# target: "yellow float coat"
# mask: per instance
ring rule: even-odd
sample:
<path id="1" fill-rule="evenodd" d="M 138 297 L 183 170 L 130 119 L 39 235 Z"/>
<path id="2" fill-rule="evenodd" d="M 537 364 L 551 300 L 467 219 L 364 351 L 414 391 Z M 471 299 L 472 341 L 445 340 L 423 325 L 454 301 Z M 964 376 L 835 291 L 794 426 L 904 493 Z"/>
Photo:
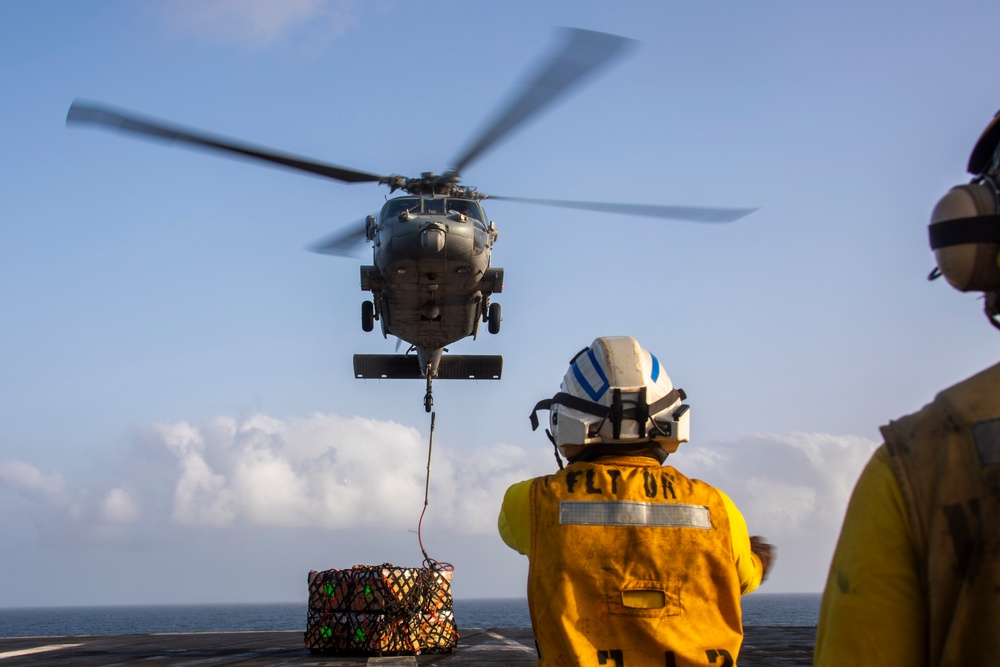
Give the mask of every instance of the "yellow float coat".
<path id="1" fill-rule="evenodd" d="M 1000 368 L 999 364 L 939 394 L 934 401 L 919 412 L 893 422 L 882 429 L 886 444 L 876 452 L 855 488 L 831 568 L 822 604 L 815 656 L 815 665 L 870 665 L 903 664 L 924 667 L 992 664 L 1000 653 Z"/>
<path id="2" fill-rule="evenodd" d="M 760 585 L 762 561 L 750 551 L 745 522 L 730 500 L 717 489 L 644 457 L 617 457 L 593 463 L 572 463 L 558 473 L 513 485 L 506 494 L 499 521 L 500 533 L 509 546 L 529 556 L 528 594 L 532 623 L 540 655 L 539 664 L 547 667 L 615 665 L 619 667 L 714 665 L 734 665 L 742 640 L 740 595 Z"/>

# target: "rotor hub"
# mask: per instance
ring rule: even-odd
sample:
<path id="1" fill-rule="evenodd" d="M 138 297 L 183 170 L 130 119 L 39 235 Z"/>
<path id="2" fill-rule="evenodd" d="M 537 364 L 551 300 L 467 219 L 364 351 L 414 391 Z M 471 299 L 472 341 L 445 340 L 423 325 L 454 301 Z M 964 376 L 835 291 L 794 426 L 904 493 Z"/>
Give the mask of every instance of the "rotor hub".
<path id="1" fill-rule="evenodd" d="M 485 194 L 481 194 L 475 188 L 459 185 L 459 176 L 457 172 L 450 171 L 440 175 L 430 172 L 425 172 L 416 178 L 409 178 L 398 175 L 393 175 L 382 179 L 381 183 L 389 186 L 391 192 L 401 190 L 409 194 L 419 196 L 423 195 L 455 197 L 479 200 L 487 198 Z"/>

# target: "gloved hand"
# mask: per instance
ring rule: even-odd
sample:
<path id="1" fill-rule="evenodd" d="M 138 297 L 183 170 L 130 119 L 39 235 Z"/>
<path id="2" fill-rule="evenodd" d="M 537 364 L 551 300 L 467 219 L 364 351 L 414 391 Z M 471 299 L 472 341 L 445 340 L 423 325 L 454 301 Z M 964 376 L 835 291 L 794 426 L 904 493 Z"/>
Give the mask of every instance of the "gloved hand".
<path id="1" fill-rule="evenodd" d="M 763 568 L 762 581 L 766 579 L 772 563 L 776 557 L 776 548 L 765 540 L 762 536 L 750 536 L 750 542 L 751 550 L 762 560 Z"/>

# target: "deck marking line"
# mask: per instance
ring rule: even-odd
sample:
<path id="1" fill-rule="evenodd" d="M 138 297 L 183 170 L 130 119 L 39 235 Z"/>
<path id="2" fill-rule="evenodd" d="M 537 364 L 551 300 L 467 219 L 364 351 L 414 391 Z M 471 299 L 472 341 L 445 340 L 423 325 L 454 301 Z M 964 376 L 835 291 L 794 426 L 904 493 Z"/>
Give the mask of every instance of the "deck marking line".
<path id="1" fill-rule="evenodd" d="M 0 652 L 0 660 L 8 658 L 16 657 L 35 654 L 67 648 L 71 648 L 83 645 L 75 642 L 75 644 L 55 644 L 42 646 L 28 649 Z"/>
<path id="2" fill-rule="evenodd" d="M 535 648 L 528 647 L 516 641 L 490 631 L 486 631 L 485 634 L 500 641 L 508 647 L 527 652 L 535 656 L 536 652 Z"/>
<path id="3" fill-rule="evenodd" d="M 415 656 L 390 656 L 386 657 L 369 657 L 366 664 L 371 666 L 380 665 L 400 665 L 417 667 L 417 663 Z"/>

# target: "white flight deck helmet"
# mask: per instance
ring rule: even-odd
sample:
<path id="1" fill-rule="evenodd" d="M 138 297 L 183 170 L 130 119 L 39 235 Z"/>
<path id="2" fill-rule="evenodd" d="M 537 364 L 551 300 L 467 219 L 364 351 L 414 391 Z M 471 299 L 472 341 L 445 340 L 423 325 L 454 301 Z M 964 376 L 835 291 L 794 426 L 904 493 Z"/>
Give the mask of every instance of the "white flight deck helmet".
<path id="1" fill-rule="evenodd" d="M 1000 184 L 998 180 L 1000 169 L 1000 112 L 984 131 L 973 150 L 968 163 L 968 171 L 974 175 L 971 183 L 955 187 L 939 200 L 932 213 L 929 230 L 930 244 L 938 267 L 929 276 L 933 279 L 943 275 L 950 285 L 961 291 L 981 291 L 986 293 L 986 313 L 993 325 L 1000 329 L 998 293 L 1000 289 Z"/>
<path id="2" fill-rule="evenodd" d="M 558 394 L 538 403 L 530 416 L 533 430 L 538 428 L 537 410 L 550 410 L 550 438 L 558 451 L 569 460 L 587 459 L 607 454 L 649 451 L 662 462 L 682 442 L 689 440 L 689 406 L 681 403 L 686 396 L 682 389 L 675 389 L 656 357 L 646 350 L 632 337 L 599 337 L 572 359 Z"/>

